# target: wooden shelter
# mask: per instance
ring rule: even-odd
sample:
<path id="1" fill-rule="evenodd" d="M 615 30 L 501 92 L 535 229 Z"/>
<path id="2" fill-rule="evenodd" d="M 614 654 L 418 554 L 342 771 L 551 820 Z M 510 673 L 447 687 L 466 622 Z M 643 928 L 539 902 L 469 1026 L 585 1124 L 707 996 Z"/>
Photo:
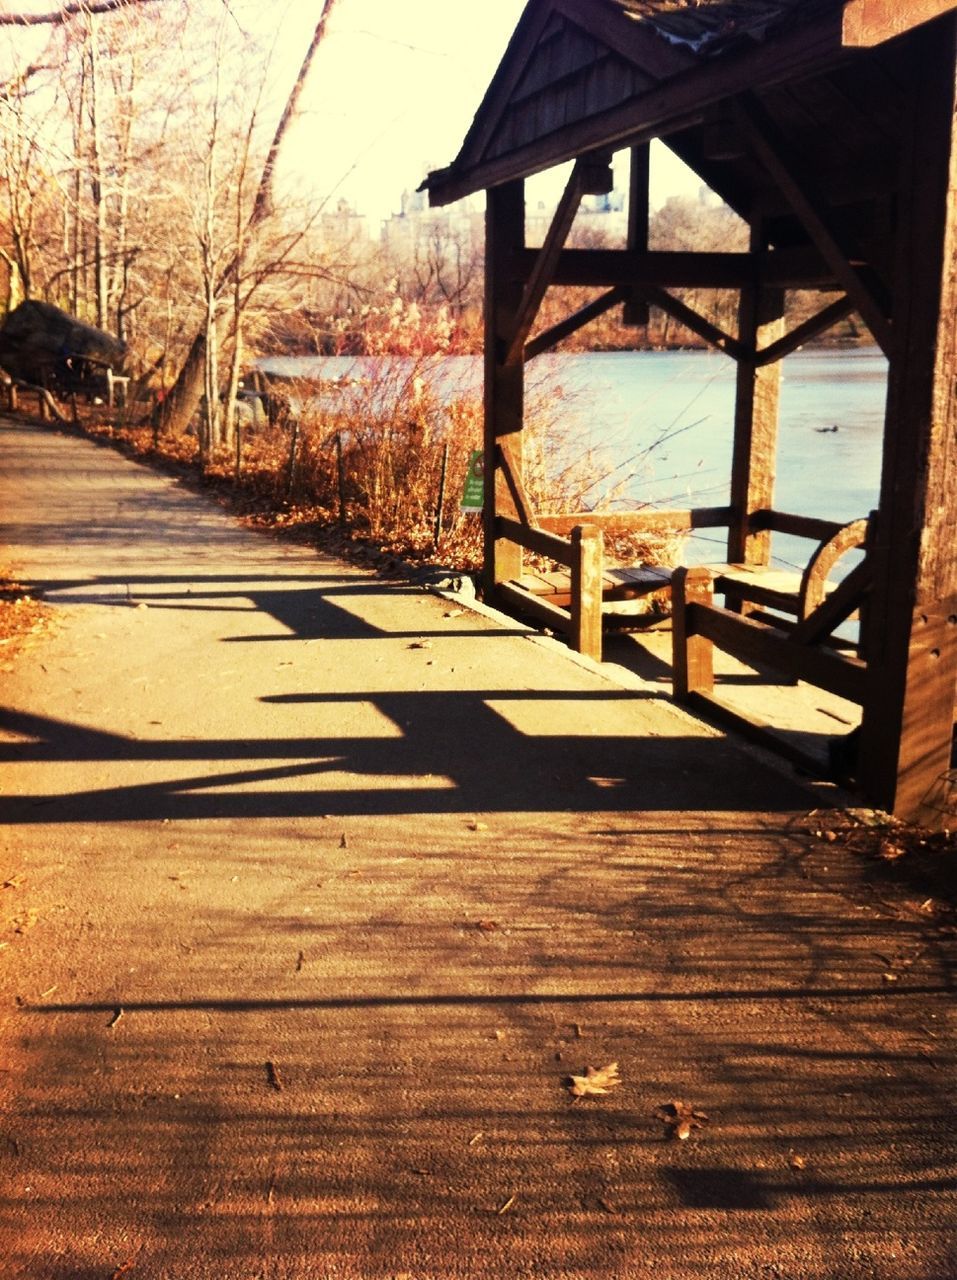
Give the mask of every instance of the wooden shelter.
<path id="1" fill-rule="evenodd" d="M 425 181 L 434 206 L 486 191 L 485 570 L 487 593 L 508 607 L 519 603 L 567 630 L 578 649 L 599 653 L 601 593 L 633 594 L 656 584 L 602 579 L 602 530 L 615 523 L 636 527 L 727 526 L 727 570 L 675 573 L 675 694 L 698 704 L 711 702 L 710 652 L 713 644 L 855 699 L 863 710 L 855 779 L 868 803 L 930 825 L 952 825 L 957 803 L 950 772 L 957 651 L 957 150 L 954 131 L 957 0 L 561 0 L 530 0 L 456 160 Z M 523 365 L 610 307 L 623 306 L 626 322 L 641 323 L 650 303 L 671 313 L 737 364 L 734 444 L 727 506 L 686 512 L 540 518 L 531 510 L 522 483 Z M 851 530 L 773 509 L 780 359 L 852 312 L 858 312 L 889 361 L 880 502 L 870 521 Z M 648 143 L 659 137 L 749 224 L 749 252 L 661 252 L 648 249 Z M 582 195 L 609 190 L 611 152 L 632 149 L 628 242 L 622 250 L 571 250 L 564 245 Z M 772 530 L 803 534 L 821 542 L 794 600 L 747 590 L 747 576 L 760 585 Z M 542 248 L 525 247 L 524 179 L 567 160 L 576 162 Z M 547 554 L 570 570 L 567 611 L 529 592 L 522 582 L 522 548 Z M 605 289 L 594 301 L 545 333 L 530 336 L 546 289 L 568 283 Z M 737 331 L 725 333 L 671 292 L 686 286 L 739 291 Z M 784 295 L 789 288 L 840 294 L 792 332 L 785 331 Z M 863 540 L 867 556 L 836 591 L 823 595 L 820 580 L 836 553 Z M 849 655 L 833 639 L 835 625 L 860 610 L 860 651 Z"/>

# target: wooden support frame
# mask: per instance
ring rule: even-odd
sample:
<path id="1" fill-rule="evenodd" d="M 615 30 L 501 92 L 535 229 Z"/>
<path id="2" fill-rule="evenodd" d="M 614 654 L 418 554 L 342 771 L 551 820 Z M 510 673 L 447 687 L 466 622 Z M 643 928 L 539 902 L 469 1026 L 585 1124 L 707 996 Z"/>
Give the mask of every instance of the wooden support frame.
<path id="1" fill-rule="evenodd" d="M 950 767 L 957 660 L 957 398 L 953 393 L 957 374 L 957 146 L 955 74 L 957 63 L 957 14 L 912 33 L 909 94 L 898 214 L 894 335 L 889 367 L 879 521 L 873 550 L 874 576 L 866 639 L 870 678 L 864 709 L 858 781 L 868 801 L 902 818 L 935 827 L 957 826 L 957 806 Z"/>
<path id="2" fill-rule="evenodd" d="M 817 196 L 810 181 L 787 151 L 767 113 L 753 95 L 744 95 L 736 104 L 737 121 L 752 150 L 785 196 L 813 242 L 852 301 L 883 351 L 888 354 L 891 342 L 888 295 L 872 272 L 861 270 L 854 260 L 859 258 L 832 227 L 821 200 Z"/>
<path id="3" fill-rule="evenodd" d="M 779 361 L 796 350 L 806 342 L 818 336 L 854 312 L 856 305 L 846 296 L 828 305 L 773 343 L 755 354 L 755 364 L 759 367 Z"/>
<path id="4" fill-rule="evenodd" d="M 526 363 L 543 353 L 553 348 L 558 343 L 627 299 L 630 295 L 628 289 L 617 287 L 606 292 L 566 318 L 526 343 L 524 350 L 524 359 Z"/>
<path id="5" fill-rule="evenodd" d="M 738 340 L 725 332 L 663 288 L 655 286 L 640 287 L 633 290 L 634 294 L 664 311 L 719 351 L 737 360 L 745 359 L 749 353 Z"/>

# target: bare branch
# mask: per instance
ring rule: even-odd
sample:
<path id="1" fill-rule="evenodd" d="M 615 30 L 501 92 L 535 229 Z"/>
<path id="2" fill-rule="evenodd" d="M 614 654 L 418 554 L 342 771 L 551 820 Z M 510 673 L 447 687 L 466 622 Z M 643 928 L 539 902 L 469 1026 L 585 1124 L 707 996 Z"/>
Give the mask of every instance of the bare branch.
<path id="1" fill-rule="evenodd" d="M 160 3 L 164 0 L 74 0 L 58 10 L 42 14 L 18 13 L 0 13 L 0 26 L 14 26 L 61 25 L 80 14 L 89 15 L 108 13 L 142 4 Z"/>

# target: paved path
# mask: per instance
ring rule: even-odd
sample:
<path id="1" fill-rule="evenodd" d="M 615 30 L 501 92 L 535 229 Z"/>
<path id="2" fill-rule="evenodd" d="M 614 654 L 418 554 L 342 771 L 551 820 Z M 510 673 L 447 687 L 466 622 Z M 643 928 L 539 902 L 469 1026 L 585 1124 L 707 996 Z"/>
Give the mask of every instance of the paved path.
<path id="1" fill-rule="evenodd" d="M 846 853 L 807 840 L 803 817 L 816 799 L 782 773 L 681 714 L 650 687 L 624 688 L 514 626 L 241 528 L 205 499 L 88 441 L 0 421 L 0 494 L 6 558 L 55 605 L 57 629 L 0 672 L 4 823 L 0 869 L 0 1193 L 0 1275 L 35 1280 L 183 1280 L 598 1277 L 944 1280 L 953 1276 L 953 1040 L 948 1015 L 954 945 L 919 909 L 920 889 L 868 883 Z M 618 1061 L 624 1083 L 608 1097 L 572 1104 L 563 1076 Z M 696 1104 L 710 1120 L 686 1142 L 668 1141 L 655 1109 L 676 1098 Z"/>

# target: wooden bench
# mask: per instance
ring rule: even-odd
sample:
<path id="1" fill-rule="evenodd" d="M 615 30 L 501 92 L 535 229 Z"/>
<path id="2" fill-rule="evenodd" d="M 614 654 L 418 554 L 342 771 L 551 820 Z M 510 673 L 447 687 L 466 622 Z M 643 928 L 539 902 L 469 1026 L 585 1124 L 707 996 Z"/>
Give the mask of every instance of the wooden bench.
<path id="1" fill-rule="evenodd" d="M 672 581 L 673 684 L 676 699 L 703 708 L 737 729 L 752 735 L 763 727 L 714 698 L 713 650 L 715 646 L 749 665 L 770 667 L 790 680 L 802 680 L 861 705 L 865 698 L 866 665 L 859 641 L 855 652 L 834 633 L 840 626 L 865 607 L 870 584 L 870 565 L 866 552 L 873 528 L 873 517 L 835 528 L 816 548 L 803 572 L 787 583 L 776 570 L 734 565 L 676 569 Z M 864 558 L 837 584 L 827 577 L 839 558 L 852 549 L 865 550 Z M 715 604 L 714 594 L 724 594 L 728 608 Z M 778 610 L 782 617 L 766 613 L 766 609 Z"/>

